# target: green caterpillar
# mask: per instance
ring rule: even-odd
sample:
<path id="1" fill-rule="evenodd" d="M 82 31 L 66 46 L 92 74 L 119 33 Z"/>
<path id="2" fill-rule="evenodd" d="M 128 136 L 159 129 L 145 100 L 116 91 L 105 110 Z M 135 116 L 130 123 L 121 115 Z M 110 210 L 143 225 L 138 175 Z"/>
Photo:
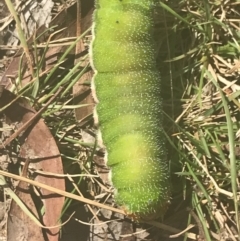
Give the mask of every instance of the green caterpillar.
<path id="1" fill-rule="evenodd" d="M 100 127 L 99 141 L 103 141 L 106 151 L 106 161 L 111 170 L 111 180 L 116 190 L 115 195 L 116 201 L 126 212 L 131 217 L 137 219 L 152 219 L 163 215 L 169 199 L 168 169 L 167 165 L 162 124 L 162 103 L 160 95 L 160 76 L 156 66 L 156 62 L 154 54 L 153 23 L 153 7 L 156 0 L 97 0 L 93 26 L 93 38 L 90 48 L 91 63 L 95 73 L 92 83 L 92 92 L 97 105 L 94 114 L 95 121 Z"/>

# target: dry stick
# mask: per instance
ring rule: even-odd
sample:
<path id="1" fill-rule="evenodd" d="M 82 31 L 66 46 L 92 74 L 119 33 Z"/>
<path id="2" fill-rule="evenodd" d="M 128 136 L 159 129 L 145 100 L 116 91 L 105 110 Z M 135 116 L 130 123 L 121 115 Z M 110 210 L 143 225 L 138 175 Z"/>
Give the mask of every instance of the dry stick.
<path id="1" fill-rule="evenodd" d="M 189 224 L 191 225 L 187 225 L 189 226 L 187 227 L 179 233 L 175 234 L 169 236 L 169 238 L 176 238 L 185 234 L 186 232 L 196 226 L 192 224 Z M 195 235 L 195 233 L 193 237 L 197 236 Z M 188 233 L 187 235 L 189 235 Z"/>
<path id="2" fill-rule="evenodd" d="M 0 149 L 3 149 L 9 144 L 16 138 L 32 124 L 33 122 L 34 121 L 41 116 L 41 115 L 47 108 L 51 103 L 58 95 L 61 92 L 62 88 L 61 86 L 58 91 L 54 94 L 46 104 L 45 106 L 41 108 L 38 112 L 24 124 L 15 132 L 1 145 L 0 144 Z"/>
<path id="3" fill-rule="evenodd" d="M 77 15 L 76 30 L 76 36 L 80 36 L 81 34 L 81 0 L 77 0 Z M 75 48 L 75 55 L 78 55 L 81 51 L 81 41 L 83 40 L 81 40 L 77 42 Z M 77 63 L 79 59 L 77 57 L 74 62 L 74 64 L 78 64 Z"/>
<path id="4" fill-rule="evenodd" d="M 119 214 L 124 214 L 126 213 L 122 210 L 108 206 L 86 198 L 70 193 L 67 192 L 53 187 L 30 179 L 22 176 L 20 176 L 10 173 L 0 170 L 0 175 L 6 176 L 20 181 L 24 181 L 32 185 L 36 186 L 40 188 L 43 188 L 47 190 L 58 194 L 66 197 L 74 199 L 78 201 L 79 201 L 102 208 L 108 209 L 114 212 L 121 213 Z"/>
<path id="5" fill-rule="evenodd" d="M 93 205 L 97 207 L 107 209 L 120 214 L 126 215 L 126 213 L 122 210 L 109 206 L 105 205 L 89 199 L 70 193 L 61 190 L 53 187 L 27 178 L 22 176 L 20 176 L 10 173 L 0 170 L 0 175 L 1 175 L 12 178 L 17 180 L 26 182 L 37 187 L 46 189 L 47 190 L 72 199 L 86 203 L 90 205 Z M 167 225 L 154 221 L 148 221 L 144 222 L 147 223 L 164 230 L 167 230 L 173 233 L 177 233 L 181 232 L 181 230 L 174 228 L 171 227 Z M 191 239 L 196 239 L 196 235 L 192 233 L 188 233 L 187 236 Z"/>
<path id="6" fill-rule="evenodd" d="M 27 177 L 28 169 L 30 162 L 30 158 L 27 158 L 23 166 L 22 171 L 22 175 L 20 176 Z M 21 182 L 18 184 L 18 188 L 20 186 Z"/>
<path id="7" fill-rule="evenodd" d="M 161 229 L 166 230 L 172 233 L 178 233 L 182 232 L 182 231 L 178 229 L 164 224 L 154 221 L 146 221 L 146 223 L 152 225 Z M 197 235 L 193 233 L 187 233 L 186 236 L 190 239 L 196 240 L 197 239 Z M 181 235 L 184 235 L 184 233 L 181 233 Z"/>

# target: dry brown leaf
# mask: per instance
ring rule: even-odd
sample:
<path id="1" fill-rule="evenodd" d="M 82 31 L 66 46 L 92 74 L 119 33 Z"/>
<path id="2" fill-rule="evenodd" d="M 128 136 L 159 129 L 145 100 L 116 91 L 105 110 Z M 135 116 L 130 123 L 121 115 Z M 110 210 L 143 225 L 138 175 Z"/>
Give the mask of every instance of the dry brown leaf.
<path id="1" fill-rule="evenodd" d="M 58 148 L 48 128 L 42 119 L 38 119 L 32 123 L 32 125 L 23 132 L 19 138 L 20 148 L 19 158 L 25 161 L 30 159 L 30 166 L 35 169 L 58 174 L 63 174 L 62 162 Z M 24 229 L 28 236 L 28 241 L 41 240 L 41 228 L 37 227 L 15 203 L 13 203 L 10 212 L 8 226 L 9 235 L 19 235 L 19 228 Z M 53 193 L 44 189 L 39 191 L 42 203 L 43 203 L 45 211 L 42 222 L 46 226 L 54 226 L 58 224 L 64 200 L 62 196 Z M 10 124 L 11 123 L 18 123 L 19 126 L 23 125 L 35 115 L 35 110 L 28 104 L 26 100 L 18 99 L 3 111 Z M 18 189 L 17 194 L 33 213 L 37 216 L 37 210 L 31 196 L 34 192 L 30 192 L 28 186 L 24 183 L 20 182 Z M 40 182 L 65 191 L 65 183 L 63 177 L 48 177 L 38 174 L 34 179 Z M 15 99 L 17 99 L 15 95 L 4 89 L 0 101 L 0 107 L 4 106 Z M 46 230 L 46 235 L 49 241 L 58 241 L 59 228 L 55 228 L 50 230 Z M 8 240 L 21 240 L 12 238 Z"/>

